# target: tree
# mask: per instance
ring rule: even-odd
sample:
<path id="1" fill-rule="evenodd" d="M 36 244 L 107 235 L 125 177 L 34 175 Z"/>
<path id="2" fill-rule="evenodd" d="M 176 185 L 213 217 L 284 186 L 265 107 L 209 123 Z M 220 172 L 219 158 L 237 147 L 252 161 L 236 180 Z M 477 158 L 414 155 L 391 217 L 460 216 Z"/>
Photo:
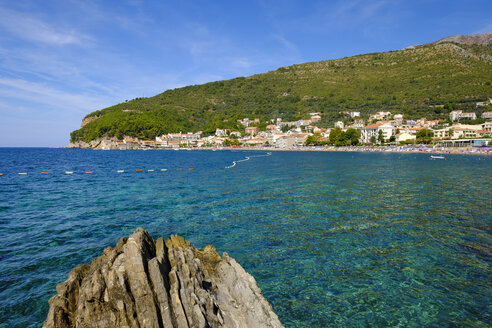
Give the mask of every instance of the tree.
<path id="1" fill-rule="evenodd" d="M 378 140 L 380 144 L 383 144 L 384 142 L 384 137 L 383 132 L 382 130 L 378 130 Z"/>
<path id="2" fill-rule="evenodd" d="M 357 130 L 352 128 L 349 128 L 346 132 L 342 133 L 344 134 L 344 139 L 348 141 L 348 145 L 349 144 L 353 146 L 357 145 L 359 143 L 359 139 L 361 135 L 360 131 Z"/>
<path id="3" fill-rule="evenodd" d="M 395 142 L 396 140 L 396 138 L 393 134 L 391 137 L 390 135 L 389 142 Z"/>
<path id="4" fill-rule="evenodd" d="M 428 144 L 432 142 L 433 132 L 427 129 L 422 129 L 418 131 L 416 135 L 416 139 L 417 143 Z"/>
<path id="5" fill-rule="evenodd" d="M 310 145 L 316 145 L 317 143 L 317 138 L 313 135 L 309 135 L 311 136 L 308 136 L 305 142 L 305 145 L 309 146 Z"/>
<path id="6" fill-rule="evenodd" d="M 377 140 L 375 136 L 371 136 L 370 141 L 373 145 L 374 144 L 378 141 Z"/>
<path id="7" fill-rule="evenodd" d="M 226 139 L 225 141 L 224 139 L 223 145 L 226 146 L 237 146 L 241 145 L 239 141 L 236 139 Z"/>
<path id="8" fill-rule="evenodd" d="M 331 144 L 335 144 L 339 139 L 342 133 L 342 131 L 340 127 L 336 127 L 330 131 L 329 138 L 329 143 Z"/>

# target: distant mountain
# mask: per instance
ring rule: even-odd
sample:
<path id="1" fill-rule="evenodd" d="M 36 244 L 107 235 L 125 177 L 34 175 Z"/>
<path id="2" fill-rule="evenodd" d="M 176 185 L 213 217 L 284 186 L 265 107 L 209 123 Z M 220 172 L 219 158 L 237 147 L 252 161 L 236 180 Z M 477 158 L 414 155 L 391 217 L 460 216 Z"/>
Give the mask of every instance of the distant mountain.
<path id="1" fill-rule="evenodd" d="M 258 118 L 263 122 L 279 117 L 285 121 L 308 118 L 310 112 L 321 112 L 320 126 L 332 126 L 333 121 L 347 119 L 341 112 L 352 110 L 360 111 L 364 118 L 377 111 L 390 111 L 404 114 L 406 118 L 446 118 L 451 108 L 475 109 L 475 102 L 484 100 L 492 96 L 492 33 L 448 37 L 432 43 L 396 51 L 361 55 L 334 60 L 307 63 L 284 67 L 267 73 L 169 90 L 150 98 L 139 98 L 94 112 L 86 116 L 82 127 L 71 133 L 71 141 L 90 141 L 104 136 L 121 138 L 127 136 L 150 138 L 166 133 L 184 131 L 203 131 L 210 134 L 218 128 L 242 129 L 237 120 L 245 117 Z M 448 103 L 447 107 L 437 106 Z"/>
<path id="2" fill-rule="evenodd" d="M 459 35 L 451 36 L 444 38 L 434 42 L 421 45 L 407 47 L 406 49 L 419 47 L 437 44 L 444 43 L 454 43 L 466 45 L 478 45 L 487 46 L 492 45 L 492 33 L 484 33 L 480 34 L 464 35 Z"/>
<path id="3" fill-rule="evenodd" d="M 453 42 L 461 44 L 472 45 L 484 45 L 482 46 L 492 45 L 492 33 L 481 33 L 483 34 L 463 35 L 459 35 L 447 37 L 440 40 L 434 43 L 436 43 Z"/>

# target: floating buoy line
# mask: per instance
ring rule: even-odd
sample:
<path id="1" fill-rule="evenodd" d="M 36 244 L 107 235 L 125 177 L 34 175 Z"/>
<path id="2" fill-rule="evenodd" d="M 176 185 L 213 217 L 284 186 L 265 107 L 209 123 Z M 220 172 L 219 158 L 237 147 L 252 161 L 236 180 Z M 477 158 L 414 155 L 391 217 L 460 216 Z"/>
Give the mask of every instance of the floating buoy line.
<path id="1" fill-rule="evenodd" d="M 267 152 L 266 154 L 260 155 L 253 155 L 247 156 L 243 159 L 231 162 L 233 164 L 224 168 L 229 169 L 235 167 L 238 163 L 250 160 L 251 158 L 264 157 L 271 156 L 272 152 Z M 78 173 L 74 171 L 64 171 L 64 175 L 73 175 Z M 53 172 L 43 171 L 39 174 L 44 175 L 51 175 Z M 26 172 L 18 172 L 17 175 L 23 176 L 27 176 L 29 174 Z M 135 173 L 144 173 L 144 169 L 135 169 Z M 126 172 L 125 170 L 116 170 L 116 174 L 122 174 Z M 94 171 L 85 171 L 81 174 L 94 174 Z M 147 169 L 146 172 L 151 173 L 157 171 L 154 169 Z M 186 169 L 180 168 L 176 168 L 175 171 L 183 171 Z M 169 170 L 165 168 L 163 168 L 158 171 L 165 172 Z M 187 168 L 187 171 L 194 171 L 196 168 Z M 0 176 L 4 176 L 4 173 L 0 173 Z"/>
<path id="2" fill-rule="evenodd" d="M 66 171 L 62 172 L 66 175 L 83 174 L 93 174 L 96 172 L 92 171 L 85 171 L 77 173 L 78 172 L 72 171 Z M 134 171 L 138 173 L 142 173 L 145 171 L 149 173 L 155 172 L 157 170 L 153 169 L 149 169 L 145 170 L 141 169 L 137 169 Z M 43 171 L 39 173 L 42 175 L 52 175 L 52 172 L 47 171 Z M 18 172 L 17 175 L 23 176 L 27 176 L 29 172 Z M 116 173 L 121 174 L 127 172 L 124 170 L 117 170 Z M 169 170 L 165 168 L 164 168 L 158 170 L 158 171 L 163 172 L 165 172 Z M 196 169 L 194 168 L 187 168 L 188 171 L 192 171 Z M 180 171 L 185 170 L 182 168 L 177 168 L 176 171 Z M 0 172 L 0 176 L 4 176 L 5 174 Z"/>
<path id="3" fill-rule="evenodd" d="M 270 152 L 265 153 L 267 154 L 262 155 L 246 156 L 244 159 L 231 162 L 233 163 L 233 164 L 229 166 L 226 166 L 225 169 L 229 169 L 235 167 L 237 163 L 247 161 L 251 159 L 251 158 L 264 157 L 270 156 L 272 153 Z"/>

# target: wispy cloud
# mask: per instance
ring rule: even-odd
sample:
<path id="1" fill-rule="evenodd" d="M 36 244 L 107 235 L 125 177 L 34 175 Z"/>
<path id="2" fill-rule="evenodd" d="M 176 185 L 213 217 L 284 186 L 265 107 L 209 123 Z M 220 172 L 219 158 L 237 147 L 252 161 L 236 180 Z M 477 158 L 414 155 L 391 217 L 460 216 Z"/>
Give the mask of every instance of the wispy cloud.
<path id="1" fill-rule="evenodd" d="M 57 111 L 62 108 L 66 111 L 71 112 L 84 113 L 106 106 L 110 104 L 110 100 L 103 97 L 97 99 L 93 96 L 89 97 L 85 94 L 75 93 L 71 93 L 48 86 L 42 83 L 36 83 L 27 81 L 20 79 L 0 78 L 0 95 L 5 98 L 14 99 L 23 102 L 39 103 L 49 105 L 53 111 Z"/>
<path id="2" fill-rule="evenodd" d="M 291 55 L 294 54 L 294 56 L 300 56 L 300 52 L 297 46 L 292 42 L 288 40 L 283 36 L 277 33 L 273 33 L 275 34 L 272 34 L 273 38 L 280 42 L 287 52 L 291 54 Z"/>
<path id="3" fill-rule="evenodd" d="M 0 28 L 8 32 L 18 38 L 28 41 L 58 46 L 73 45 L 82 46 L 92 42 L 94 40 L 89 36 L 81 33 L 73 29 L 65 30 L 61 27 L 55 26 L 35 17 L 2 8 L 0 8 Z"/>

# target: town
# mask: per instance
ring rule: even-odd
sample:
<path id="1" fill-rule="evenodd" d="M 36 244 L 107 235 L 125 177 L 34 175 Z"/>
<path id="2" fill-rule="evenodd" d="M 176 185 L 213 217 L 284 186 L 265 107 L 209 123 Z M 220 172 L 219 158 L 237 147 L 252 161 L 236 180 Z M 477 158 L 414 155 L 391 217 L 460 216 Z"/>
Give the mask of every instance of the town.
<path id="1" fill-rule="evenodd" d="M 464 112 L 460 110 L 454 110 L 449 113 L 449 120 L 430 120 L 422 118 L 416 120 L 406 119 L 403 114 L 393 114 L 389 111 L 371 114 L 367 120 L 361 119 L 361 112 L 340 112 L 348 118 L 345 122 L 341 120 L 334 123 L 333 128 L 318 128 L 317 124 L 321 119 L 320 113 L 316 112 L 310 113 L 310 119 L 285 122 L 280 118 L 272 119 L 267 122 L 262 122 L 258 118 L 252 119 L 246 118 L 237 121 L 245 128 L 241 131 L 233 131 L 229 129 L 216 129 L 215 134 L 204 136 L 202 132 L 172 133 L 159 136 L 152 140 L 141 140 L 133 138 L 127 138 L 113 142 L 105 148 L 126 150 L 137 149 L 162 149 L 236 147 L 282 149 L 286 150 L 309 146 L 398 146 L 430 144 L 445 147 L 492 147 L 492 111 L 484 111 L 478 118 L 475 112 Z M 492 98 L 484 102 L 477 103 L 477 107 L 482 106 L 489 108 L 492 104 Z M 475 124 L 469 124 L 470 121 L 480 121 Z M 259 128 L 262 123 L 264 128 Z"/>

